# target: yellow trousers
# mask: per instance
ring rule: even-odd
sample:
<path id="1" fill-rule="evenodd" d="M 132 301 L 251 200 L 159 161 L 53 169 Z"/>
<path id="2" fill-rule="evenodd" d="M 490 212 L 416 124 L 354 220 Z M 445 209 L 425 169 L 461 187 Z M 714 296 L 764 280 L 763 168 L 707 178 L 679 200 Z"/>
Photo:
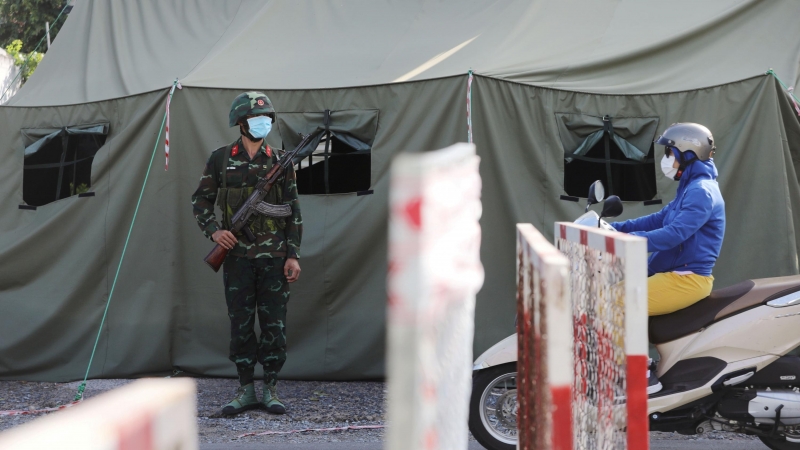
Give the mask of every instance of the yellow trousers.
<path id="1" fill-rule="evenodd" d="M 651 316 L 668 314 L 687 307 L 707 297 L 711 293 L 714 277 L 710 276 L 704 276 L 693 274 L 680 275 L 672 272 L 656 274 L 648 278 L 648 315 Z"/>

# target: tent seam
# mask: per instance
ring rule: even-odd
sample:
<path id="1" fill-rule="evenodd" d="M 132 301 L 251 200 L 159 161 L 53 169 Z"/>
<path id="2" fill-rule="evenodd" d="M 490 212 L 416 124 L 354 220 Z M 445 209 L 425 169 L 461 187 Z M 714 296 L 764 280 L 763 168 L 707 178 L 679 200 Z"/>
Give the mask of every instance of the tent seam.
<path id="1" fill-rule="evenodd" d="M 377 87 L 437 81 L 466 76 L 466 74 L 457 74 L 448 76 L 394 83 L 390 82 L 367 85 L 358 85 L 318 88 L 258 88 L 264 90 L 278 92 L 305 91 L 318 91 Z M 0 109 L 5 108 L 44 108 L 78 106 L 99 103 L 109 101 L 120 100 L 153 93 L 160 92 L 171 87 L 171 84 L 167 84 L 161 87 L 149 90 L 117 97 L 106 98 L 77 103 L 71 103 L 51 105 L 9 105 L 8 103 L 0 105 Z M 253 86 L 245 87 L 213 87 L 181 83 L 184 88 L 239 91 L 253 88 Z M 494 78 L 502 80 L 507 81 L 500 78 Z"/>
<path id="2" fill-rule="evenodd" d="M 108 271 L 110 258 L 108 252 L 108 212 L 110 205 L 112 183 L 108 183 L 108 192 L 104 218 L 104 245 L 105 249 L 106 283 L 106 292 L 105 299 L 109 298 L 110 291 Z M 105 328 L 106 337 L 104 358 L 100 373 L 101 376 L 105 371 L 108 355 L 108 346 L 110 339 L 110 324 Z M 119 125 L 118 103 L 114 102 L 113 108 L 117 125 Z M 117 147 L 116 146 L 115 142 L 106 153 L 108 162 L 112 160 L 111 150 Z M 109 179 L 114 179 L 111 173 L 113 164 L 109 164 Z M 113 139 L 110 141 L 113 143 Z"/>
<path id="3" fill-rule="evenodd" d="M 109 282 L 109 262 L 110 260 L 108 252 L 108 212 L 110 205 L 112 183 L 108 182 L 107 186 L 106 205 L 104 217 L 104 256 L 106 291 L 104 298 L 109 298 L 110 289 Z M 100 374 L 104 373 L 108 354 L 108 347 L 110 327 L 106 327 L 106 344 L 103 365 Z M 106 153 L 106 158 L 108 162 L 111 162 L 111 150 L 116 147 L 115 143 L 110 147 Z M 109 181 L 114 178 L 111 173 L 113 165 L 109 163 Z M 118 122 L 118 110 L 116 102 L 113 107 L 115 115 Z"/>
<path id="4" fill-rule="evenodd" d="M 760 1 L 746 0 L 740 4 L 729 8 L 714 17 L 710 26 L 704 23 L 702 28 L 695 32 L 696 27 L 684 31 L 684 35 L 658 43 L 651 48 L 638 48 L 627 54 L 618 55 L 606 61 L 601 64 L 613 64 L 624 61 L 643 55 L 650 54 L 662 48 L 668 48 L 682 42 L 689 42 L 697 33 L 702 34 L 709 33 L 714 28 L 713 24 L 720 21 L 737 16 L 756 6 Z M 575 67 L 582 67 L 583 65 L 579 63 L 574 63 L 568 65 L 556 78 L 552 84 L 557 84 L 560 78 Z M 611 26 L 610 20 L 600 40 L 602 42 Z M 590 55 L 595 55 L 599 47 L 598 45 L 591 50 Z M 586 65 L 597 65 L 597 63 L 590 63 Z"/>
<path id="5" fill-rule="evenodd" d="M 202 62 L 206 60 L 211 52 L 215 49 L 217 45 L 220 41 L 226 34 L 234 20 L 238 16 L 243 2 L 240 0 L 235 14 L 233 14 L 231 19 L 226 27 L 225 32 L 222 32 L 216 41 L 209 48 L 207 52 L 192 68 L 188 70 L 184 77 L 189 76 Z"/>
<path id="6" fill-rule="evenodd" d="M 30 108 L 46 108 L 63 107 L 80 106 L 104 102 L 108 102 L 127 99 L 128 98 L 161 92 L 171 87 L 171 85 L 166 86 L 138 93 L 130 94 L 124 96 L 108 98 L 98 100 L 94 100 L 80 103 L 75 103 L 51 105 L 11 105 L 7 104 L 0 105 L 0 109 L 5 108 L 15 108 L 19 109 Z"/>
<path id="7" fill-rule="evenodd" d="M 531 87 L 569 93 L 587 94 L 605 96 L 624 96 L 628 97 L 637 96 L 666 95 L 680 93 L 685 93 L 709 89 L 736 84 L 766 76 L 768 75 L 763 73 L 740 79 L 718 84 L 691 89 L 672 91 L 644 93 L 607 93 L 564 89 L 535 84 L 520 82 L 500 77 L 496 77 L 473 72 L 474 76 L 480 77 Z M 317 88 L 262 88 L 266 90 L 280 92 L 303 91 L 319 91 L 349 89 L 368 88 L 415 83 L 420 83 L 430 81 L 437 81 L 468 76 L 468 74 L 457 74 L 448 76 L 394 83 L 390 82 L 377 84 L 333 87 Z M 211 89 L 234 90 L 248 89 L 251 87 L 227 87 L 221 88 L 217 87 L 197 86 L 184 84 L 183 87 L 191 87 L 199 89 Z"/>
<path id="8" fill-rule="evenodd" d="M 792 212 L 791 194 L 789 191 L 788 170 L 794 170 L 794 167 L 786 167 L 786 156 L 784 153 L 783 158 L 785 167 L 782 173 L 784 179 L 783 184 L 785 197 L 789 200 L 787 203 L 789 209 L 784 208 L 782 213 L 786 214 L 785 220 L 788 229 L 795 230 L 794 218 Z M 788 158 L 790 164 L 794 162 L 789 145 L 789 140 L 787 135 L 782 113 L 779 95 L 775 95 L 775 107 L 777 115 L 779 137 L 781 141 L 786 143 L 786 147 L 789 151 Z M 783 83 L 773 74 L 773 86 L 777 94 L 785 93 L 782 88 Z M 795 262 L 794 270 L 796 274 L 798 267 L 797 268 L 798 252 L 798 243 L 795 236 L 795 241 L 793 246 L 791 246 Z"/>
<path id="9" fill-rule="evenodd" d="M 324 203 L 325 207 L 325 212 L 324 221 L 325 225 L 323 229 L 322 250 L 321 254 L 322 258 L 323 286 L 323 292 L 326 309 L 325 307 L 326 316 L 325 314 L 326 333 L 325 348 L 323 356 L 323 364 L 322 373 L 324 377 L 328 372 L 328 356 L 330 345 L 330 333 L 331 307 L 329 298 L 327 274 L 326 253 L 325 249 L 327 244 L 327 231 L 329 202 L 330 198 L 327 195 Z"/>
<path id="10" fill-rule="evenodd" d="M 606 28 L 603 33 L 597 45 L 592 48 L 589 55 L 586 59 L 594 56 L 602 43 L 607 34 L 610 27 L 611 27 L 612 21 L 610 21 L 606 24 Z M 567 65 L 555 78 L 551 85 L 557 85 L 562 76 L 566 75 L 575 65 L 574 63 Z M 615 13 L 619 6 L 618 2 L 614 9 Z"/>
<path id="11" fill-rule="evenodd" d="M 386 53 L 386 55 L 379 65 L 377 65 L 378 70 L 379 69 L 383 68 L 385 63 L 388 61 L 390 55 L 400 46 L 401 41 L 399 38 L 392 47 L 390 51 Z M 413 20 L 409 22 L 409 25 L 406 30 L 406 33 L 409 33 L 414 27 L 417 23 L 419 19 L 420 15 L 419 10 Z"/>
<path id="12" fill-rule="evenodd" d="M 768 75 L 760 74 L 728 82 L 691 89 L 672 91 L 628 94 L 622 93 L 607 93 L 557 88 L 511 80 L 505 78 L 485 75 L 473 71 L 474 76 L 501 81 L 514 84 L 560 92 L 623 97 L 663 95 L 692 92 L 736 84 Z M 466 73 L 447 76 L 393 83 L 392 82 L 364 85 L 358 85 L 318 88 L 261 88 L 269 91 L 280 92 L 303 91 L 320 91 L 378 87 L 437 81 L 468 76 Z M 147 91 L 127 95 L 84 102 L 53 105 L 16 105 L 2 104 L 0 108 L 44 108 L 77 106 L 124 99 L 162 91 L 171 85 L 165 86 Z M 182 84 L 184 88 L 216 90 L 230 90 L 234 91 L 253 88 L 251 87 L 214 87 L 186 84 Z"/>
<path id="13" fill-rule="evenodd" d="M 475 76 L 511 83 L 519 85 L 561 92 L 603 96 L 626 97 L 662 95 L 666 95 L 682 93 L 689 93 L 697 91 L 706 90 L 741 83 L 762 77 L 768 76 L 768 74 L 764 73 L 733 81 L 719 84 L 692 89 L 673 91 L 646 93 L 625 94 L 623 93 L 606 93 L 555 88 L 546 86 L 521 82 L 498 77 L 483 75 L 475 73 Z"/>
<path id="14" fill-rule="evenodd" d="M 373 84 L 355 85 L 332 87 L 304 88 L 300 87 L 296 88 L 263 88 L 264 90 L 280 92 L 301 91 L 318 91 L 364 88 L 370 88 L 386 86 L 411 84 L 412 83 L 419 83 L 431 81 L 436 81 L 448 79 L 453 79 L 461 77 L 466 77 L 467 73 L 418 80 L 413 80 L 401 82 L 389 82 Z M 183 84 L 184 87 L 192 87 L 202 89 L 216 89 L 235 90 L 250 89 L 253 87 L 223 87 L 225 88 L 203 86 L 187 84 Z"/>

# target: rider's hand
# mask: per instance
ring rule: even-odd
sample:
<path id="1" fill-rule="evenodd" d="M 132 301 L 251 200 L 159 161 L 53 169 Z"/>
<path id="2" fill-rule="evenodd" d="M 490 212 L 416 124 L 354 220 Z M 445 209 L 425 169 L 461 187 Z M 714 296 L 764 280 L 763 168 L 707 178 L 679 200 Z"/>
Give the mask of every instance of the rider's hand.
<path id="1" fill-rule="evenodd" d="M 230 231 L 226 230 L 219 230 L 214 232 L 212 236 L 212 240 L 216 243 L 229 250 L 237 243 L 237 239 Z"/>
<path id="2" fill-rule="evenodd" d="M 284 267 L 284 274 L 286 277 L 288 282 L 291 283 L 295 282 L 299 277 L 301 269 L 298 260 L 290 257 L 286 261 Z"/>

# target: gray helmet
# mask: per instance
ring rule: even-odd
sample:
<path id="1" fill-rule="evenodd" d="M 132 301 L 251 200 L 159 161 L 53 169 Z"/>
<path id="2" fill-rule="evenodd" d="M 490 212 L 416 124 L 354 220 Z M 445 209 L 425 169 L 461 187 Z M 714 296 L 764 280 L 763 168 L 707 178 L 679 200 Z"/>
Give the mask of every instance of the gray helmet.
<path id="1" fill-rule="evenodd" d="M 669 126 L 653 143 L 675 148 L 681 153 L 681 160 L 686 159 L 682 157 L 686 151 L 692 151 L 699 160 L 704 161 L 708 160 L 713 156 L 716 149 L 713 137 L 709 129 L 700 124 L 694 123 L 676 123 Z"/>

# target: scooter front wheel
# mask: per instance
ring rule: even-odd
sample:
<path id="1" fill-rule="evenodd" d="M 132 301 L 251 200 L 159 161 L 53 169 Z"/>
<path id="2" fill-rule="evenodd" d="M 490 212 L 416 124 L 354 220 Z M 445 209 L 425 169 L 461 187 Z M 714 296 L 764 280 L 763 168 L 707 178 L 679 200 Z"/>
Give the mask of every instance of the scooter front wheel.
<path id="1" fill-rule="evenodd" d="M 759 438 L 766 446 L 772 450 L 800 450 L 800 434 L 796 435 L 794 434 L 790 436 L 793 440 L 797 440 L 798 442 L 787 441 L 785 437 L 768 438 L 759 436 Z"/>
<path id="2" fill-rule="evenodd" d="M 510 363 L 484 369 L 474 374 L 471 398 L 469 409 L 469 428 L 473 435 L 479 443 L 489 450 L 516 450 L 517 438 L 517 372 L 516 363 Z"/>

